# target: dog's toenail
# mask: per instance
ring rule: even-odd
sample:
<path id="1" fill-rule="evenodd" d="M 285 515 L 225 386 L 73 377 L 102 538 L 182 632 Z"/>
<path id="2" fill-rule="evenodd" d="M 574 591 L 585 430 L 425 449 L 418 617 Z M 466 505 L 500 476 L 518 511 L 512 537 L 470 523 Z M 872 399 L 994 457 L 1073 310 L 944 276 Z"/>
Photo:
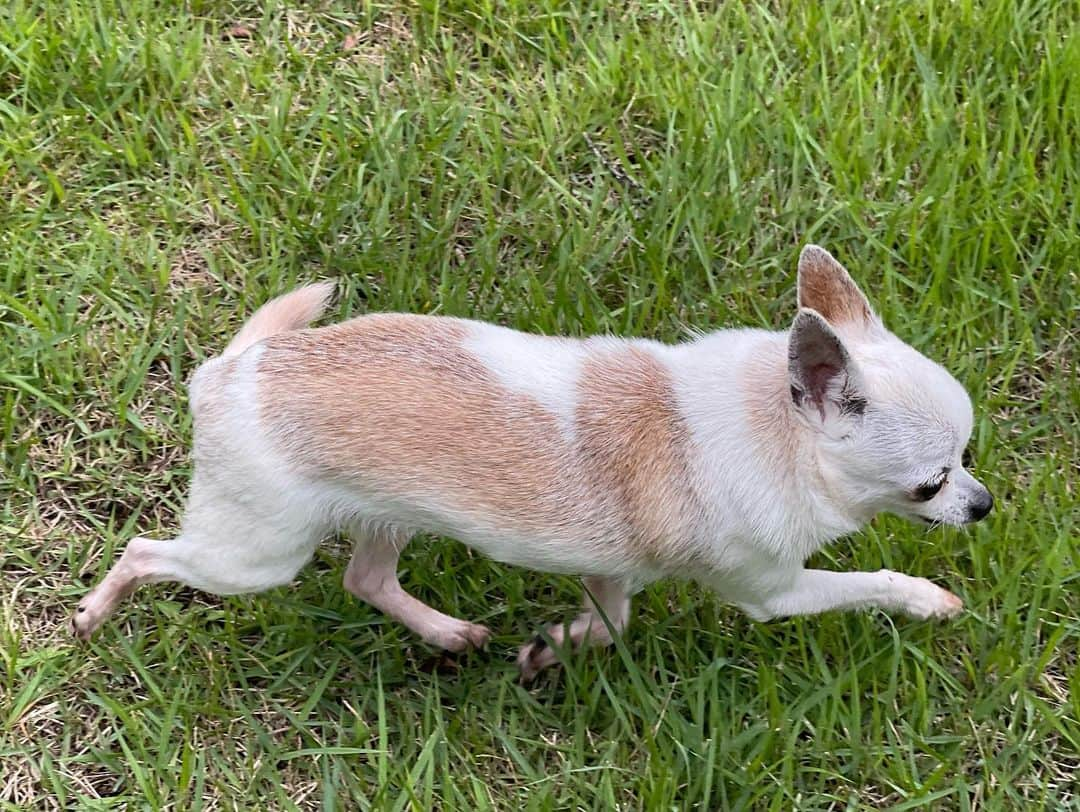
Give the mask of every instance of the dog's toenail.
<path id="1" fill-rule="evenodd" d="M 548 647 L 546 640 L 542 636 L 538 634 L 533 639 L 530 644 L 530 650 L 528 654 L 528 661 L 531 663 L 535 662 L 542 651 Z"/>

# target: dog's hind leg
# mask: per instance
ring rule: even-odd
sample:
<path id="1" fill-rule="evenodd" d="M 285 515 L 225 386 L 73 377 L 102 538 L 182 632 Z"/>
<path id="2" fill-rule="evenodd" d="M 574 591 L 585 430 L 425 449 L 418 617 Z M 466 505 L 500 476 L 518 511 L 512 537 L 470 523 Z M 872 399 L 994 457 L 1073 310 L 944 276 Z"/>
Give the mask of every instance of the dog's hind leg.
<path id="1" fill-rule="evenodd" d="M 105 578 L 81 600 L 70 624 L 76 637 L 87 640 L 122 601 L 143 584 L 172 580 L 211 594 L 226 595 L 258 592 L 290 582 L 311 556 L 327 528 L 309 504 L 302 510 L 290 505 L 287 495 L 268 490 L 261 492 L 259 502 L 244 501 L 196 476 L 178 538 L 159 541 L 138 537 L 132 539 Z"/>
<path id="2" fill-rule="evenodd" d="M 409 541 L 407 533 L 386 527 L 355 526 L 350 533 L 354 541 L 354 550 L 344 576 L 344 586 L 349 592 L 407 626 L 427 643 L 448 651 L 456 652 L 484 646 L 491 634 L 487 628 L 439 612 L 406 592 L 399 582 L 396 569 L 400 551 Z"/>
<path id="3" fill-rule="evenodd" d="M 142 584 L 164 581 L 190 582 L 192 574 L 183 562 L 183 555 L 177 556 L 177 550 L 183 551 L 185 546 L 182 538 L 171 541 L 155 541 L 137 536 L 129 542 L 120 558 L 100 583 L 81 600 L 70 623 L 75 636 L 87 641 L 93 633 L 112 613 L 121 600 L 129 596 Z"/>
<path id="4" fill-rule="evenodd" d="M 546 634 L 556 646 L 562 646 L 569 642 L 575 650 L 586 645 L 607 646 L 613 642 L 612 632 L 621 633 L 628 623 L 630 606 L 630 593 L 622 581 L 603 577 L 587 577 L 582 579 L 586 589 L 583 612 L 569 624 L 568 635 L 566 625 L 561 623 L 551 625 L 546 630 Z M 529 682 L 542 670 L 558 662 L 558 656 L 542 635 L 538 636 L 521 648 L 517 660 L 523 682 Z"/>

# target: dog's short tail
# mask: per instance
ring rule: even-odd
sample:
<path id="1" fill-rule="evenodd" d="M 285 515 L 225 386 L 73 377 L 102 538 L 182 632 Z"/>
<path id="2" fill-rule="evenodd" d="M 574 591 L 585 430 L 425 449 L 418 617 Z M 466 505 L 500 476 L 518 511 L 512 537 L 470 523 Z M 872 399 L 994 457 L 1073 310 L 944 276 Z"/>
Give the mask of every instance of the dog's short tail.
<path id="1" fill-rule="evenodd" d="M 225 358 L 238 355 L 254 344 L 273 335 L 302 328 L 320 316 L 326 307 L 335 289 L 335 282 L 327 281 L 303 287 L 278 297 L 264 304 L 244 325 L 225 349 L 221 357 Z"/>

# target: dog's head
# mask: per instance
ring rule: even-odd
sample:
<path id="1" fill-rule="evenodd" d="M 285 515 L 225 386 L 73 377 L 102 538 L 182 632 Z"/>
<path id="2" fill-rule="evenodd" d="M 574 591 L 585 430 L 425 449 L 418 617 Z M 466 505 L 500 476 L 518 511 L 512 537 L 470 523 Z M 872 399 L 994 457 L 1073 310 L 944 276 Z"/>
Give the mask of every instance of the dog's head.
<path id="1" fill-rule="evenodd" d="M 946 370 L 894 336 L 886 329 L 846 270 L 823 248 L 808 245 L 800 256 L 798 274 L 798 312 L 789 335 L 789 391 L 799 420 L 812 431 L 828 497 L 841 502 L 845 509 L 867 517 L 884 510 L 913 518 L 956 525 L 977 521 L 989 513 L 994 502 L 989 491 L 965 470 L 962 458 L 972 430 L 972 406 L 966 391 Z"/>

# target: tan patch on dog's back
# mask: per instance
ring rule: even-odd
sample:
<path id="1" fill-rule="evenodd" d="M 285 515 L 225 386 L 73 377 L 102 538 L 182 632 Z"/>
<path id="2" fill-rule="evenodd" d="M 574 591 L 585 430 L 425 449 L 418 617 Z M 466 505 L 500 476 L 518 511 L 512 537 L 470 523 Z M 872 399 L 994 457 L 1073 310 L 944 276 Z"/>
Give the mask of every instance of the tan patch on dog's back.
<path id="1" fill-rule="evenodd" d="M 630 549 L 639 558 L 665 566 L 687 564 L 692 555 L 689 545 L 693 524 L 702 511 L 693 492 L 688 460 L 688 432 L 679 413 L 669 373 L 661 363 L 644 348 L 630 346 L 594 355 L 584 364 L 579 384 L 579 404 L 576 417 L 576 431 L 584 472 L 612 497 L 612 506 L 629 532 Z"/>
<path id="2" fill-rule="evenodd" d="M 692 558 L 687 529 L 700 513 L 691 491 L 686 459 L 687 441 L 666 370 L 649 352 L 632 346 L 592 351 L 582 366 L 573 430 L 569 435 L 557 416 L 531 397 L 504 387 L 492 372 L 462 346 L 472 330 L 468 321 L 383 313 L 324 328 L 276 336 L 264 342 L 257 372 L 261 421 L 275 446 L 310 474 L 354 487 L 371 499 L 390 500 L 431 511 L 432 517 L 465 516 L 472 525 L 593 549 L 590 558 L 614 569 L 636 561 L 673 572 Z"/>
<path id="3" fill-rule="evenodd" d="M 267 341 L 259 364 L 259 399 L 264 426 L 289 457 L 318 475 L 357 485 L 368 495 L 409 501 L 473 517 L 474 521 L 502 523 L 525 533 L 572 527 L 585 544 L 598 533 L 597 514 L 568 467 L 572 453 L 554 415 L 531 398 L 505 390 L 474 356 L 461 347 L 471 328 L 467 322 L 446 318 L 379 313 L 325 328 L 282 335 Z"/>

